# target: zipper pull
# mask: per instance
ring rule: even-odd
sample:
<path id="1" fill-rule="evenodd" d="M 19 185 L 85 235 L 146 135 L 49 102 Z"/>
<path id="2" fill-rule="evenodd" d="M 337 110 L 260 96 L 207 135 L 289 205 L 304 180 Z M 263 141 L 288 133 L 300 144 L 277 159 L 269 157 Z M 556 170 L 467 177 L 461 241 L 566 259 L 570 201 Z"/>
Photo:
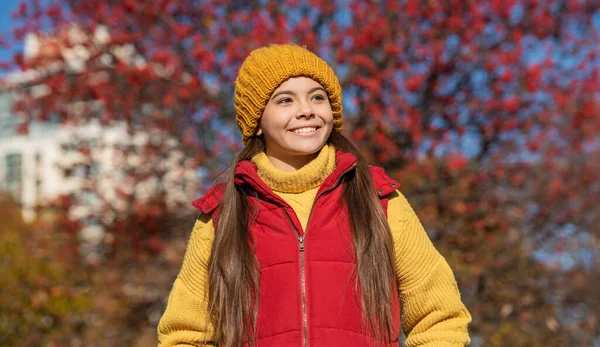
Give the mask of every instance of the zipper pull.
<path id="1" fill-rule="evenodd" d="M 302 236 L 298 236 L 299 244 L 300 248 L 300 252 L 304 252 L 304 240 L 305 236 L 303 234 Z"/>

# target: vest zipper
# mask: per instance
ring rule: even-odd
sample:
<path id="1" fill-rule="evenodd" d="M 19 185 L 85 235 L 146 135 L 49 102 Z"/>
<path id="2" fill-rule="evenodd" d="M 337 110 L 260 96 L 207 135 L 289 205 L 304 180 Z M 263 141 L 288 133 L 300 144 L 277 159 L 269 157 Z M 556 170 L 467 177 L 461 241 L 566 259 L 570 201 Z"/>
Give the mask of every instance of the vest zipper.
<path id="1" fill-rule="evenodd" d="M 302 299 L 303 321 L 303 338 L 304 344 L 303 342 L 304 347 L 307 347 L 307 320 L 306 297 L 306 289 L 305 274 L 304 269 L 305 271 L 304 260 L 304 243 L 305 235 L 301 235 L 303 236 L 298 236 L 299 244 L 300 255 L 301 267 L 301 283 Z"/>
<path id="2" fill-rule="evenodd" d="M 308 343 L 307 332 L 307 306 L 305 273 L 304 256 L 305 247 L 304 242 L 308 228 L 301 236 L 291 219 L 287 211 L 284 207 L 281 207 L 297 236 L 299 243 L 300 262 L 301 270 L 301 286 L 303 322 L 303 346 L 307 347 Z M 354 164 L 341 174 L 333 186 L 323 191 L 315 197 L 313 204 L 311 208 L 306 226 L 308 227 L 316 201 L 326 192 L 328 192 L 336 188 L 340 183 L 342 177 L 356 166 L 356 164 Z"/>

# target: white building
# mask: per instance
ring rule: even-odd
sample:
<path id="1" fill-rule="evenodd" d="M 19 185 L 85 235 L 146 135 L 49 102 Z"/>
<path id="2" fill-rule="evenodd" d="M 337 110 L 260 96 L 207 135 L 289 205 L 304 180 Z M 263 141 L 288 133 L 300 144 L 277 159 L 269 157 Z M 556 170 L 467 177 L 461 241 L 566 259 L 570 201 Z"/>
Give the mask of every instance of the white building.
<path id="1" fill-rule="evenodd" d="M 197 193 L 198 171 L 192 159 L 186 158 L 178 148 L 178 141 L 161 132 L 136 131 L 132 136 L 128 134 L 124 123 L 105 128 L 94 122 L 79 126 L 69 126 L 54 124 L 33 124 L 27 136 L 15 133 L 16 118 L 10 111 L 10 97 L 5 94 L 0 99 L 0 190 L 10 192 L 22 206 L 25 219 L 32 219 L 35 205 L 42 205 L 60 196 L 75 193 L 80 203 L 71 210 L 74 219 L 84 219 L 89 216 L 100 214 L 96 209 L 108 206 L 110 211 L 101 213 L 107 224 L 119 213 L 125 213 L 128 207 L 122 195 L 133 195 L 136 201 L 151 199 L 157 192 L 165 192 L 166 204 L 171 208 L 182 206 L 188 207 Z M 159 162 L 143 155 L 143 147 L 152 142 L 162 142 L 166 154 Z M 141 180 L 135 177 L 151 171 L 157 173 Z M 82 153 L 80 149 L 90 149 L 89 155 Z M 133 150 L 121 150 L 125 146 L 132 146 Z"/>
<path id="2" fill-rule="evenodd" d="M 0 190 L 11 193 L 14 197 L 23 207 L 24 217 L 30 220 L 33 216 L 33 207 L 36 202 L 47 197 L 56 196 L 57 192 L 51 187 L 58 187 L 60 179 L 59 170 L 53 167 L 52 162 L 58 157 L 60 146 L 54 132 L 55 126 L 51 124 L 33 126 L 29 135 L 17 135 L 16 130 L 19 120 L 12 112 L 12 95 L 8 92 L 3 92 L 0 97 Z"/>

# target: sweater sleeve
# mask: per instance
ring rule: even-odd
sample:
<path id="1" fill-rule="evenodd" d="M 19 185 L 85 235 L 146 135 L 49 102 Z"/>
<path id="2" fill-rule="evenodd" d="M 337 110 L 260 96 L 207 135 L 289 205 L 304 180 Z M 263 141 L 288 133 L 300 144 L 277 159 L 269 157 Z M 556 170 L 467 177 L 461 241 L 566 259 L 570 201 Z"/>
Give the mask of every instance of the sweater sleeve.
<path id="1" fill-rule="evenodd" d="M 213 335 L 213 328 L 208 317 L 208 264 L 214 238 L 214 226 L 209 216 L 203 214 L 196 222 L 192 231 L 185 255 L 182 267 L 173 285 L 165 311 L 159 322 L 157 331 L 159 347 L 184 346 L 196 346 L 215 345 L 211 339 Z"/>
<path id="2" fill-rule="evenodd" d="M 395 263 L 402 314 L 402 326 L 407 338 L 406 347 L 427 346 L 464 346 L 470 342 L 467 326 L 471 320 L 471 316 L 461 300 L 457 284 L 452 271 L 444 258 L 434 247 L 417 216 L 404 196 L 401 192 L 395 191 L 388 202 L 388 219 L 393 237 L 395 256 Z"/>

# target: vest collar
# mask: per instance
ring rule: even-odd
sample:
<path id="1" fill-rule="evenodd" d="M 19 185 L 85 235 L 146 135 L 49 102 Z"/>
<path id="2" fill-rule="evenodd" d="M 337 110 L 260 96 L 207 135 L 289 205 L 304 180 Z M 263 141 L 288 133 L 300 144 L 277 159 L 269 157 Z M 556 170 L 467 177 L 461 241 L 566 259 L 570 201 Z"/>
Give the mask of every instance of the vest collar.
<path id="1" fill-rule="evenodd" d="M 286 205 L 285 201 L 271 190 L 262 179 L 258 176 L 255 164 L 250 161 L 242 161 L 236 166 L 235 173 L 235 182 L 237 185 L 248 184 L 262 196 L 267 199 L 279 204 Z M 332 173 L 328 176 L 322 184 L 317 194 L 334 186 L 344 174 L 354 169 L 357 161 L 355 156 L 346 152 L 336 151 L 336 167 Z M 215 185 L 202 197 L 192 202 L 192 205 L 202 212 L 207 214 L 211 212 L 220 205 L 225 189 L 225 183 Z M 400 184 L 388 176 L 382 168 L 370 166 L 370 170 L 376 191 L 379 197 L 384 197 L 399 188 Z"/>
<path id="2" fill-rule="evenodd" d="M 243 161 L 238 164 L 235 173 L 235 183 L 239 185 L 248 184 L 260 194 L 266 198 L 273 201 L 285 204 L 284 200 L 272 191 L 270 187 L 259 177 L 255 164 L 249 161 Z M 336 153 L 336 166 L 333 172 L 323 181 L 317 194 L 322 191 L 330 188 L 338 182 L 345 173 L 353 169 L 357 161 L 356 157 L 349 153 L 338 151 Z"/>

